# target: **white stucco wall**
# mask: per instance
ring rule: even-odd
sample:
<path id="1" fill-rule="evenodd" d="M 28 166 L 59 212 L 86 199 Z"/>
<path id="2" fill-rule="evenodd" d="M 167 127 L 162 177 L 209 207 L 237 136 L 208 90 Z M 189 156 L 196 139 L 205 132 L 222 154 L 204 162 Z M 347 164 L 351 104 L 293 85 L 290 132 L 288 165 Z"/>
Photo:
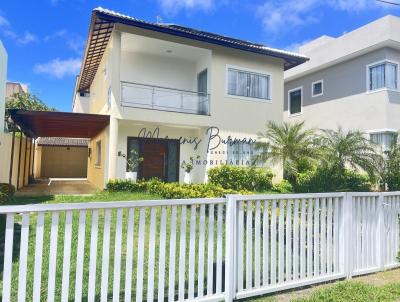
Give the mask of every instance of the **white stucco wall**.
<path id="1" fill-rule="evenodd" d="M 1 41 L 0 42 L 0 131 L 2 132 L 4 131 L 4 127 L 5 105 L 5 92 L 6 88 L 7 72 L 7 57 L 8 59 L 7 53 Z"/>
<path id="2" fill-rule="evenodd" d="M 192 91 L 196 90 L 196 66 L 195 62 L 173 58 L 169 58 L 165 56 L 160 56 L 149 54 L 124 51 L 121 54 L 121 81 L 131 82 L 141 84 L 158 86 L 184 90 L 188 90 Z"/>

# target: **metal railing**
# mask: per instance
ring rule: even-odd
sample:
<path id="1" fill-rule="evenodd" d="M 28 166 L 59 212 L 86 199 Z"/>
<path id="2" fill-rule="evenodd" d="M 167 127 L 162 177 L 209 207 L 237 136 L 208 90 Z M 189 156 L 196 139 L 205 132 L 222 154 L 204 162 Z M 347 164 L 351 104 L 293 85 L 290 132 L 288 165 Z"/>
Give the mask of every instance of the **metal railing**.
<path id="1" fill-rule="evenodd" d="M 209 104 L 210 97 L 207 93 L 176 89 L 152 85 L 127 82 L 121 81 L 121 106 L 128 107 L 132 107 L 149 109 L 201 115 L 210 115 Z"/>

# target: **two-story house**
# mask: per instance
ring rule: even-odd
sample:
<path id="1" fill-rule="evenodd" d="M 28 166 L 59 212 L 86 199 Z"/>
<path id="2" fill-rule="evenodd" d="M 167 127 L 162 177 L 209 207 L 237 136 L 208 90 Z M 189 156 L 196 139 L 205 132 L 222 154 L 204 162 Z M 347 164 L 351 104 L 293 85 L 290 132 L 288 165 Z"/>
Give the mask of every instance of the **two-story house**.
<path id="1" fill-rule="evenodd" d="M 337 129 L 339 125 L 345 130 L 360 130 L 366 133 L 374 142 L 379 143 L 385 150 L 390 145 L 395 133 L 400 130 L 400 106 L 399 73 L 400 51 L 400 18 L 392 16 L 386 16 L 362 27 L 336 38 L 327 36 L 323 36 L 300 47 L 300 53 L 310 58 L 308 62 L 285 72 L 285 96 L 284 119 L 288 121 L 306 121 L 307 126 L 322 129 Z"/>
<path id="2" fill-rule="evenodd" d="M 205 182 L 207 169 L 220 164 L 249 165 L 258 131 L 263 131 L 268 121 L 282 122 L 283 94 L 284 89 L 283 72 L 306 61 L 304 56 L 220 35 L 172 24 L 146 22 L 105 9 L 98 8 L 93 11 L 85 53 L 80 74 L 76 81 L 73 111 L 110 115 L 110 126 L 90 141 L 88 179 L 102 188 L 107 179 L 124 178 L 127 166 L 124 156 L 130 156 L 133 149 L 144 159 L 138 168 L 139 178 L 157 177 L 166 181 L 183 181 L 182 163 L 194 158 L 193 182 Z M 275 172 L 279 178 L 281 172 L 277 168 Z"/>

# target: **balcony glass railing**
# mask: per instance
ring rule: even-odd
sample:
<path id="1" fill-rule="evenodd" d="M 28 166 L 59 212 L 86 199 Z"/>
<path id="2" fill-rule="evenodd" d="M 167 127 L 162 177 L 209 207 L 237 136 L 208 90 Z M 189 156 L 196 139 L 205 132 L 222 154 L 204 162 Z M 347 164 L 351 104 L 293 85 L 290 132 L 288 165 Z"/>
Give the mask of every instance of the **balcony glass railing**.
<path id="1" fill-rule="evenodd" d="M 148 85 L 128 82 L 121 82 L 121 106 L 128 107 L 132 107 L 175 112 L 203 115 L 209 115 L 209 94 L 198 92 L 189 91 L 157 86 Z"/>

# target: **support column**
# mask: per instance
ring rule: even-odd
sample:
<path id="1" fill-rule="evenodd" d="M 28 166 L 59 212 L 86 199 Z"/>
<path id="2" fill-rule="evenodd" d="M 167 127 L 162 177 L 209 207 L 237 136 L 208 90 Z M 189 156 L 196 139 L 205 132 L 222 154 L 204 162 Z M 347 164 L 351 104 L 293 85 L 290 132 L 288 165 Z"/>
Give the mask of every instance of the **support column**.
<path id="1" fill-rule="evenodd" d="M 9 174 L 9 183 L 10 187 L 12 185 L 13 167 L 14 154 L 15 144 L 15 130 L 13 130 L 12 137 L 11 155 L 10 163 Z"/>
<path id="2" fill-rule="evenodd" d="M 22 177 L 23 181 L 22 187 L 23 186 L 25 186 L 26 174 L 27 159 L 28 145 L 28 136 L 25 136 L 25 146 L 24 161 L 23 178 Z M 29 170 L 28 173 L 29 175 Z"/>
<path id="3" fill-rule="evenodd" d="M 21 161 L 22 142 L 23 138 L 23 134 L 24 133 L 20 132 L 20 136 L 19 140 L 20 138 L 19 151 L 18 162 L 18 166 L 17 183 L 16 188 L 18 191 L 19 187 L 20 177 Z"/>
<path id="4" fill-rule="evenodd" d="M 110 117 L 109 134 L 109 138 L 108 147 L 109 145 L 108 154 L 108 180 L 115 179 L 117 176 L 117 155 L 118 133 L 118 119 L 114 117 Z"/>

